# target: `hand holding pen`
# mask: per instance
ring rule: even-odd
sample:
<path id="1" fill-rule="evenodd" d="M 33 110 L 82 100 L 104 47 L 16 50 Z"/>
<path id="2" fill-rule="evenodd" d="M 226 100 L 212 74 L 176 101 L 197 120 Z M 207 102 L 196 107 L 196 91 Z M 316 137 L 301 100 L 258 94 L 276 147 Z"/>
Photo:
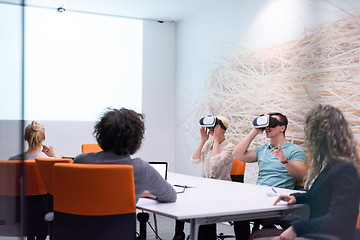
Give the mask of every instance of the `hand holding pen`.
<path id="1" fill-rule="evenodd" d="M 277 195 L 279 195 L 275 189 L 273 188 L 271 188 L 273 192 Z M 283 197 L 281 200 L 286 201 Z"/>
<path id="2" fill-rule="evenodd" d="M 276 205 L 278 202 L 283 201 L 287 202 L 286 206 L 287 205 L 292 205 L 296 203 L 296 198 L 292 195 L 280 195 L 276 200 L 273 205 Z"/>

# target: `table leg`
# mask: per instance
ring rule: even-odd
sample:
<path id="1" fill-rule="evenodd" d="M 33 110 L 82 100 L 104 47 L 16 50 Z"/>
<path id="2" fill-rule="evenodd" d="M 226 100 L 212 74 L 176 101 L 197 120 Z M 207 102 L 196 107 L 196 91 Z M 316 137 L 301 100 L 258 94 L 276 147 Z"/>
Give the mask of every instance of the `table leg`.
<path id="1" fill-rule="evenodd" d="M 200 224 L 196 222 L 196 219 L 191 219 L 190 222 L 190 239 L 192 240 L 196 240 L 198 239 L 198 235 L 199 229 Z"/>
<path id="2" fill-rule="evenodd" d="M 154 222 L 155 232 L 156 233 L 155 236 L 156 234 L 155 239 L 160 239 L 158 237 L 158 233 L 157 220 L 156 215 L 157 214 L 153 213 Z"/>

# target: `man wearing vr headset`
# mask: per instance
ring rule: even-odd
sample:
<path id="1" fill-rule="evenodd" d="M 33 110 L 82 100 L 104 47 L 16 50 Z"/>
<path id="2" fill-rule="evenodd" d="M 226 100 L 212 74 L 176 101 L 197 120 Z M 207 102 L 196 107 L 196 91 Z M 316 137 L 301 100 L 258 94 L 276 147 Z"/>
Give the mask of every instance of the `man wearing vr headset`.
<path id="1" fill-rule="evenodd" d="M 249 163 L 256 162 L 257 160 L 259 167 L 259 174 L 256 184 L 261 185 L 291 189 L 295 189 L 296 181 L 303 181 L 307 171 L 306 162 L 306 154 L 301 148 L 287 141 L 285 134 L 288 122 L 286 116 L 280 113 L 271 113 L 266 116 L 262 116 L 253 120 L 254 128 L 235 148 L 233 155 L 236 159 Z M 237 237 L 236 239 L 247 239 L 250 230 L 249 223 L 245 221 L 235 222 L 235 233 Z M 265 144 L 261 146 L 258 146 L 253 149 L 249 149 L 250 144 L 258 134 L 262 133 L 264 130 L 266 134 L 266 137 L 270 139 L 270 144 Z"/>
<path id="2" fill-rule="evenodd" d="M 225 138 L 225 134 L 226 130 L 229 126 L 229 121 L 224 116 L 208 116 L 200 119 L 200 132 L 201 140 L 191 159 L 194 164 L 202 163 L 202 173 L 203 177 L 231 181 L 230 174 L 233 161 L 232 153 L 235 146 Z M 200 225 L 198 239 L 201 240 L 216 240 L 216 224 L 212 224 L 208 225 Z M 181 240 L 185 239 L 184 228 L 184 222 L 176 220 L 176 223 L 174 240 Z M 209 139 L 209 135 L 213 137 Z"/>

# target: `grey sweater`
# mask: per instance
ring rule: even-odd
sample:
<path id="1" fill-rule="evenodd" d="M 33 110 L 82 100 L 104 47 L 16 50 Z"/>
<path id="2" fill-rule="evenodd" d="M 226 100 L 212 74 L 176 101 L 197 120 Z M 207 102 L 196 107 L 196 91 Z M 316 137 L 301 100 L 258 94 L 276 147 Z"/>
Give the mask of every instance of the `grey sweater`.
<path id="1" fill-rule="evenodd" d="M 76 156 L 73 163 L 100 164 L 121 164 L 132 165 L 134 170 L 135 189 L 136 199 L 137 203 L 142 193 L 147 190 L 156 197 L 159 202 L 175 202 L 177 197 L 176 192 L 172 186 L 162 178 L 162 176 L 147 162 L 139 158 L 135 158 L 133 159 L 128 155 L 121 156 L 111 152 L 103 151 L 102 152 L 92 153 L 84 153 Z"/>

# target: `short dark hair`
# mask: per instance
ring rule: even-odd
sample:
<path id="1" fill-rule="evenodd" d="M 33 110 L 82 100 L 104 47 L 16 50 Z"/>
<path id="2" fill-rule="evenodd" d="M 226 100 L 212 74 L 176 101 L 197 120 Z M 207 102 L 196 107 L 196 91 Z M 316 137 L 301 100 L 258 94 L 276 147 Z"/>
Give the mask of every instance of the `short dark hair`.
<path id="1" fill-rule="evenodd" d="M 101 148 L 105 151 L 111 151 L 118 155 L 130 155 L 135 153 L 141 146 L 144 135 L 145 130 L 144 121 L 144 115 L 131 110 L 125 108 L 117 109 L 112 108 L 108 108 L 104 114 L 101 118 L 96 124 L 94 128 L 94 135 L 97 141 Z"/>
<path id="2" fill-rule="evenodd" d="M 278 112 L 272 112 L 274 113 L 270 113 L 267 115 L 273 116 L 275 115 L 280 117 L 280 122 L 282 122 L 284 124 L 285 128 L 284 132 L 283 133 L 285 137 L 285 132 L 287 128 L 288 122 L 288 120 L 286 116 Z"/>

